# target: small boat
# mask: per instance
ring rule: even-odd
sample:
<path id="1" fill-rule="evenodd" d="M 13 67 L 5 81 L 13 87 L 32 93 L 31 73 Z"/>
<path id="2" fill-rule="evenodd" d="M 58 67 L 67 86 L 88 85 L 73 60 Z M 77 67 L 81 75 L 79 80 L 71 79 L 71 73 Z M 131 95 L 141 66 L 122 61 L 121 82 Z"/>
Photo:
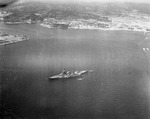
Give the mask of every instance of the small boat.
<path id="1" fill-rule="evenodd" d="M 69 74 L 65 74 L 61 73 L 60 74 L 47 78 L 50 80 L 60 79 L 64 79 L 77 78 L 81 78 L 85 75 L 90 73 L 94 71 L 92 70 L 84 70 L 82 71 L 76 71 L 73 73 Z"/>

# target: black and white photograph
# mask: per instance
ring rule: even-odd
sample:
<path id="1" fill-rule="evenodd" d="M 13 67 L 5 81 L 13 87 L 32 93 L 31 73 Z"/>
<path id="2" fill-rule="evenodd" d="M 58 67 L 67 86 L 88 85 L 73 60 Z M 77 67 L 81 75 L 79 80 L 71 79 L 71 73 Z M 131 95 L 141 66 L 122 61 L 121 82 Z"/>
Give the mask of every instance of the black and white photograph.
<path id="1" fill-rule="evenodd" d="M 0 0 L 0 119 L 150 119 L 150 0 Z"/>

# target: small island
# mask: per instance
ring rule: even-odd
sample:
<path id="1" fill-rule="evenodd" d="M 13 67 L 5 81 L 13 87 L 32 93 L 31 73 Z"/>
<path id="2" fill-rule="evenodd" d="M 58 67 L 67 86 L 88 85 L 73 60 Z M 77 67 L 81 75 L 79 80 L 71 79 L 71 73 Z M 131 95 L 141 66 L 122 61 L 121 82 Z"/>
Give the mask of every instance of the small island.
<path id="1" fill-rule="evenodd" d="M 30 39 L 26 37 L 28 36 L 22 35 L 13 35 L 3 32 L 0 31 L 0 45 L 4 45 L 18 42 L 27 40 Z"/>

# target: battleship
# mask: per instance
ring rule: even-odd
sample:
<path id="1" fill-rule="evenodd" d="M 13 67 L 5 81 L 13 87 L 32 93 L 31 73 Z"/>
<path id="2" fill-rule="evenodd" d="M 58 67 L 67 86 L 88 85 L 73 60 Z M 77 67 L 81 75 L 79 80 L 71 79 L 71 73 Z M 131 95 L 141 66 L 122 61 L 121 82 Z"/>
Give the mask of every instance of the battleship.
<path id="1" fill-rule="evenodd" d="M 88 74 L 93 72 L 93 70 L 85 70 L 79 71 L 75 71 L 69 72 L 71 71 L 64 71 L 66 70 L 62 71 L 63 72 L 59 74 L 51 77 L 48 77 L 49 80 L 64 79 L 68 79 L 77 78 L 82 78 L 86 75 L 88 75 Z"/>

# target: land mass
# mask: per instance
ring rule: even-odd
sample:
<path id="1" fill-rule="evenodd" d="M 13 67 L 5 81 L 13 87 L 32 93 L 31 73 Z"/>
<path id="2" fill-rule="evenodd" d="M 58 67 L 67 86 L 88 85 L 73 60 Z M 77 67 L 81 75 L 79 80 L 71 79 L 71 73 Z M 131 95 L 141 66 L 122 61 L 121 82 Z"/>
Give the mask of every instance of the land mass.
<path id="1" fill-rule="evenodd" d="M 23 3 L 18 3 L 4 10 L 0 10 L 0 21 L 5 23 L 8 24 L 18 24 L 25 23 L 29 24 L 40 23 L 42 26 L 50 28 L 57 28 L 66 29 L 70 28 L 77 29 L 91 29 L 112 30 L 128 30 L 141 31 L 145 31 L 149 32 L 150 30 L 150 4 L 140 3 L 142 4 L 134 3 L 100 3 L 96 2 L 92 3 L 60 3 L 30 2 L 25 2 Z"/>
<path id="2" fill-rule="evenodd" d="M 0 45 L 5 45 L 18 42 L 27 40 L 30 38 L 25 37 L 27 36 L 21 35 L 12 35 L 4 32 L 0 32 Z"/>

